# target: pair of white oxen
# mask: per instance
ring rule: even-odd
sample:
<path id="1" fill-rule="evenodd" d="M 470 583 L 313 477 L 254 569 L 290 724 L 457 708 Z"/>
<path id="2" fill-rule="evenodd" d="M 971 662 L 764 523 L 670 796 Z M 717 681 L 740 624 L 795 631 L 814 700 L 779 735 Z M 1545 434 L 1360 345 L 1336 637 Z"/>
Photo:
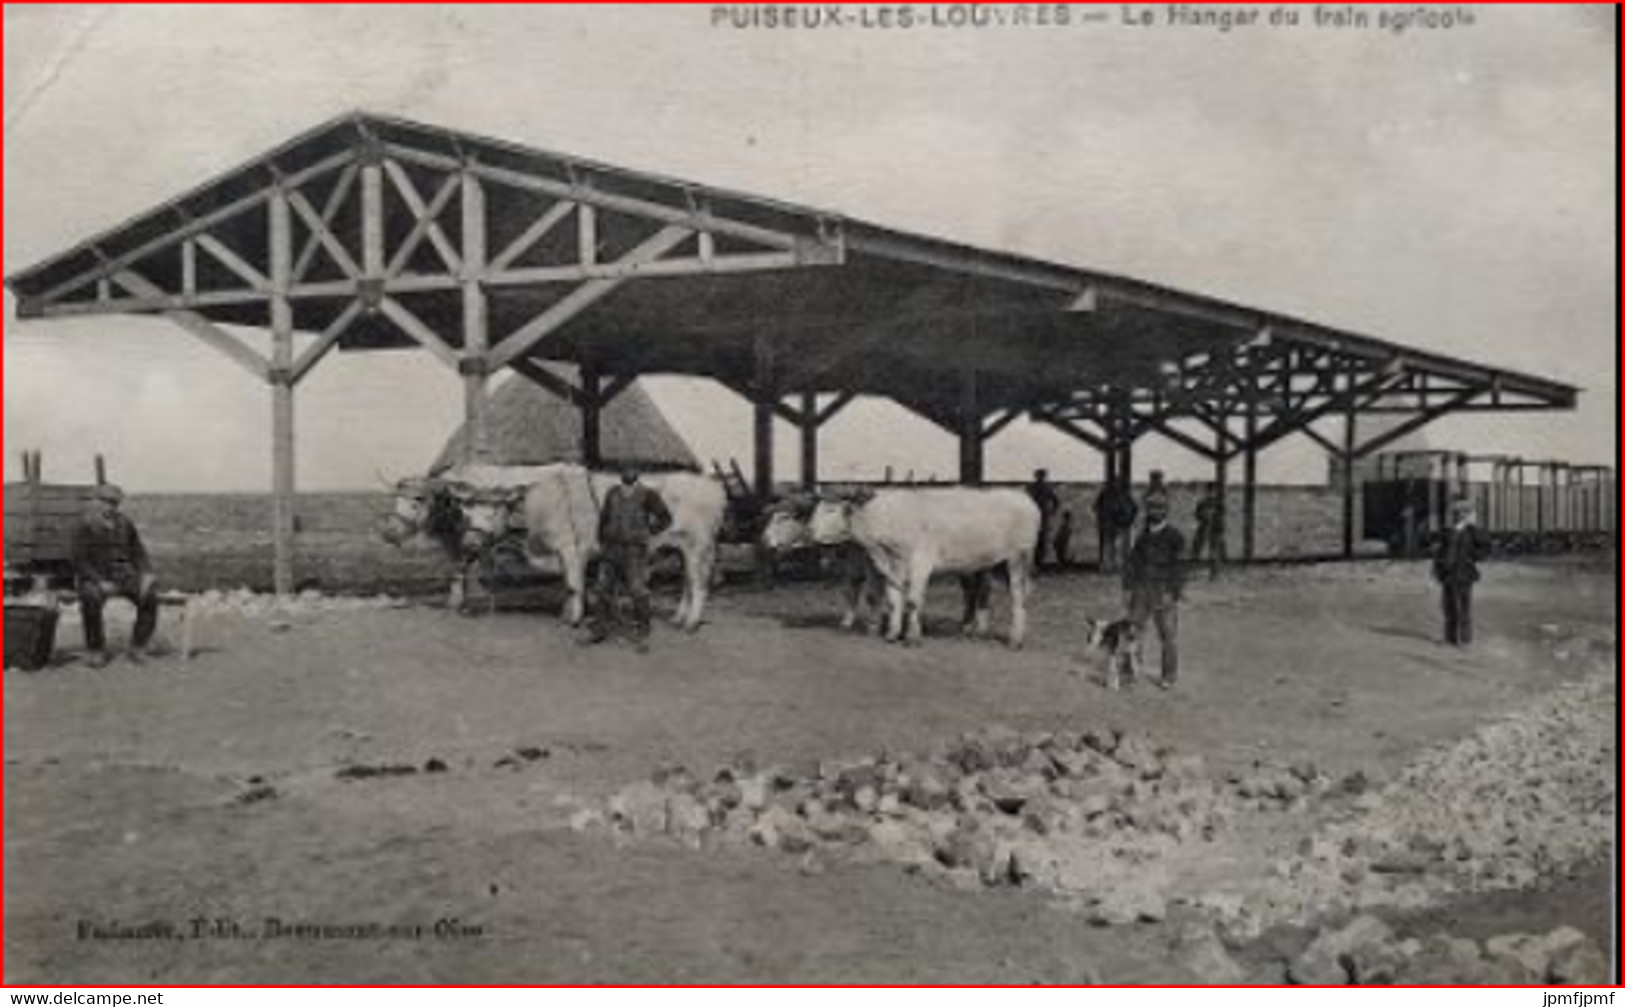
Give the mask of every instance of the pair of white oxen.
<path id="1" fill-rule="evenodd" d="M 923 633 L 921 615 L 931 577 L 940 573 L 961 574 L 966 589 L 966 632 L 987 633 L 990 621 L 988 575 L 1006 573 L 1012 600 L 1011 647 L 1022 647 L 1026 633 L 1026 606 L 1040 518 L 1037 506 L 1023 491 L 945 487 L 884 489 L 813 501 L 801 508 L 777 508 L 763 535 L 763 545 L 777 553 L 812 546 L 850 545 L 861 551 L 864 561 L 848 585 L 845 625 L 854 625 L 860 608 L 877 587 L 885 587 L 888 638 L 918 645 Z M 384 538 L 397 544 L 448 523 L 435 510 L 453 505 L 457 541 L 445 543 L 465 557 L 483 555 L 500 539 L 517 534 L 532 566 L 556 557 L 570 594 L 565 616 L 573 626 L 585 620 L 587 566 L 600 551 L 598 520 L 603 500 L 618 478 L 569 463 L 538 467 L 469 466 L 450 470 L 435 480 L 409 480 L 400 484 Z M 673 517 L 673 525 L 650 543 L 651 554 L 674 549 L 684 560 L 684 592 L 673 622 L 689 632 L 700 628 L 717 564 L 717 548 L 728 505 L 725 489 L 717 480 L 690 473 L 649 475 L 643 482 L 662 497 Z"/>

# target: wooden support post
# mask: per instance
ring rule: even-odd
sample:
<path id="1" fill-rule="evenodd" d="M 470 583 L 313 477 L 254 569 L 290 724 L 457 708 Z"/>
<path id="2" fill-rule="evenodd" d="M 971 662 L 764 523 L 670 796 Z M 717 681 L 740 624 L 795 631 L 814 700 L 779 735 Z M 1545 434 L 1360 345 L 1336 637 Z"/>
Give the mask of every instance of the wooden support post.
<path id="1" fill-rule="evenodd" d="M 1543 464 L 1537 467 L 1536 490 L 1536 531 L 1543 535 L 1547 531 L 1546 486 L 1546 468 Z"/>
<path id="2" fill-rule="evenodd" d="M 601 469 L 604 464 L 602 445 L 602 415 L 604 399 L 602 375 L 594 368 L 584 366 L 581 370 L 581 383 L 582 391 L 580 405 L 582 417 L 582 437 L 581 452 L 584 465 L 591 470 Z"/>
<path id="3" fill-rule="evenodd" d="M 362 179 L 363 270 L 366 280 L 383 281 L 387 267 L 385 245 L 386 226 L 385 222 L 384 171 L 381 153 L 374 145 L 363 153 L 361 173 Z"/>
<path id="4" fill-rule="evenodd" d="M 95 471 L 96 485 L 103 486 L 108 484 L 106 458 L 98 453 L 94 459 Z"/>
<path id="5" fill-rule="evenodd" d="M 974 370 L 966 370 L 961 377 L 961 392 L 959 408 L 960 482 L 968 486 L 980 486 L 985 480 L 983 418 L 979 400 L 978 375 Z"/>
<path id="6" fill-rule="evenodd" d="M 278 597 L 289 597 L 295 589 L 296 483 L 295 387 L 293 378 L 295 317 L 289 294 L 292 283 L 293 254 L 290 206 L 287 193 L 278 191 L 270 203 L 270 250 L 273 296 L 271 303 L 272 355 L 269 374 L 273 403 L 273 494 L 272 517 L 274 545 L 274 587 Z"/>
<path id="7" fill-rule="evenodd" d="M 1355 407 L 1351 406 L 1346 413 L 1343 450 L 1338 460 L 1341 466 L 1341 475 L 1343 498 L 1343 535 L 1342 550 L 1344 559 L 1354 559 L 1356 539 L 1356 476 L 1357 444 L 1357 413 Z"/>
<path id="8" fill-rule="evenodd" d="M 464 383 L 466 440 L 464 447 L 464 463 L 477 464 L 491 460 L 489 421 L 489 366 L 490 326 L 488 296 L 480 279 L 486 269 L 488 221 L 485 194 L 481 180 L 469 171 L 462 174 L 462 275 L 464 322 L 462 362 L 460 369 Z"/>
<path id="9" fill-rule="evenodd" d="M 802 458 L 802 484 L 804 489 L 811 491 L 816 489 L 819 483 L 819 434 L 821 421 L 816 392 L 805 392 L 802 397 L 801 448 Z"/>
<path id="10" fill-rule="evenodd" d="M 1244 561 L 1252 562 L 1257 556 L 1258 454 L 1257 444 L 1258 430 L 1258 405 L 1255 399 L 1247 403 L 1245 447 L 1243 453 L 1243 534 L 1242 551 Z"/>
<path id="11" fill-rule="evenodd" d="M 754 451 L 755 487 L 758 499 L 769 500 L 775 492 L 776 481 L 774 469 L 774 432 L 775 404 L 778 399 L 773 349 L 768 337 L 758 335 L 755 341 L 755 372 L 753 385 L 754 401 Z"/>

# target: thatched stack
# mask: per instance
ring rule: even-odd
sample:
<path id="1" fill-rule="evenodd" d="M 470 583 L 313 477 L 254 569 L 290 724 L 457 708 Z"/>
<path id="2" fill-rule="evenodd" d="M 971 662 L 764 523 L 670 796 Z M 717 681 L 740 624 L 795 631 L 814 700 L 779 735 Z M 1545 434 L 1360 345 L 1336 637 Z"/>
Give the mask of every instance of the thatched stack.
<path id="1" fill-rule="evenodd" d="M 583 462 L 581 410 L 527 379 L 515 376 L 494 391 L 488 411 L 490 463 L 520 466 Z M 634 383 L 605 408 L 601 420 L 601 449 L 605 467 L 631 464 L 645 471 L 699 470 L 700 462 L 642 386 Z M 468 435 L 466 426 L 453 435 L 430 472 L 436 474 L 463 462 Z M 576 369 L 569 365 L 548 363 L 544 368 L 572 386 L 580 383 Z"/>

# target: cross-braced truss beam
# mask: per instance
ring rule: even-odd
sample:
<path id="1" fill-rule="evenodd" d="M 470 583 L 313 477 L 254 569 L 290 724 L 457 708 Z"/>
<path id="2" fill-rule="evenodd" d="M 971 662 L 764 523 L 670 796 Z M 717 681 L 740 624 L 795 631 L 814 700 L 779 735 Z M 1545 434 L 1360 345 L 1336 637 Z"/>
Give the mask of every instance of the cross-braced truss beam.
<path id="1" fill-rule="evenodd" d="M 359 135 L 353 149 L 298 171 L 283 171 L 272 161 L 265 186 L 201 218 L 178 213 L 169 232 L 122 254 L 98 254 L 96 267 L 19 302 L 19 314 L 31 318 L 162 314 L 251 368 L 247 351 L 220 326 L 237 322 L 268 327 L 273 304 L 286 300 L 300 320 L 316 316 L 325 350 L 344 343 L 351 325 L 384 325 L 428 349 L 450 366 L 468 371 L 472 354 L 489 374 L 536 353 L 570 322 L 627 283 L 641 279 L 780 271 L 841 264 L 845 242 L 833 223 L 803 233 L 732 219 L 694 192 L 667 203 L 600 190 L 588 171 L 572 171 L 567 178 L 500 167 Z M 410 303 L 431 294 L 487 298 L 507 290 L 558 292 L 509 332 L 468 333 L 430 325 Z M 273 275 L 273 215 L 289 218 L 292 265 L 280 283 Z"/>

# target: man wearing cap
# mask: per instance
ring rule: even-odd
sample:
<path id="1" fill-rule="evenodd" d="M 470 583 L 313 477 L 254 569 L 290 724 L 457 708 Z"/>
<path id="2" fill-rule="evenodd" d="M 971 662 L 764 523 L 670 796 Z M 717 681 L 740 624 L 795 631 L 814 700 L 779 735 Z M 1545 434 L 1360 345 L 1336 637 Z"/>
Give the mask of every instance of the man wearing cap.
<path id="1" fill-rule="evenodd" d="M 1170 494 L 1166 481 L 1166 474 L 1160 470 L 1150 472 L 1148 485 L 1143 502 L 1143 508 L 1149 525 L 1151 507 L 1159 501 L 1163 506 L 1166 514 L 1170 504 Z"/>
<path id="2" fill-rule="evenodd" d="M 89 661 L 93 667 L 105 667 L 109 661 L 103 615 L 106 602 L 112 598 L 125 598 L 136 604 L 137 616 L 128 657 L 139 664 L 156 631 L 159 613 L 157 585 L 146 549 L 134 524 L 121 511 L 123 494 L 116 486 L 102 485 L 95 491 L 91 508 L 74 531 L 72 557 Z"/>
<path id="3" fill-rule="evenodd" d="M 1178 607 L 1183 598 L 1185 583 L 1184 561 L 1186 545 L 1183 535 L 1168 522 L 1169 504 L 1167 497 L 1148 494 L 1146 502 L 1146 525 L 1131 549 L 1124 574 L 1124 586 L 1129 595 L 1129 618 L 1138 628 L 1138 639 L 1145 640 L 1147 624 L 1155 622 L 1161 650 L 1161 686 L 1167 690 L 1175 686 L 1179 675 L 1178 636 Z"/>
<path id="4" fill-rule="evenodd" d="M 618 621 L 622 599 L 629 594 L 633 606 L 634 638 L 639 652 L 647 652 L 652 620 L 652 597 L 649 582 L 649 547 L 652 540 L 670 527 L 674 518 L 658 493 L 641 483 L 638 471 L 629 467 L 622 469 L 622 484 L 612 488 L 606 496 L 600 517 L 600 557 L 595 604 L 587 644 L 601 643 L 608 637 L 611 624 Z"/>
<path id="5" fill-rule="evenodd" d="M 1040 510 L 1040 526 L 1035 552 L 1035 564 L 1038 569 L 1048 569 L 1050 564 L 1055 519 L 1061 508 L 1061 501 L 1054 485 L 1050 482 L 1048 469 L 1039 469 L 1034 474 L 1034 479 L 1028 487 L 1029 495 Z"/>
<path id="6" fill-rule="evenodd" d="M 1475 584 L 1480 580 L 1478 563 L 1489 555 L 1488 539 L 1477 526 L 1475 509 L 1471 501 L 1463 499 L 1453 505 L 1453 524 L 1442 533 L 1436 548 L 1432 574 L 1441 587 L 1446 643 L 1459 647 L 1469 646 L 1473 640 L 1472 598 Z"/>

